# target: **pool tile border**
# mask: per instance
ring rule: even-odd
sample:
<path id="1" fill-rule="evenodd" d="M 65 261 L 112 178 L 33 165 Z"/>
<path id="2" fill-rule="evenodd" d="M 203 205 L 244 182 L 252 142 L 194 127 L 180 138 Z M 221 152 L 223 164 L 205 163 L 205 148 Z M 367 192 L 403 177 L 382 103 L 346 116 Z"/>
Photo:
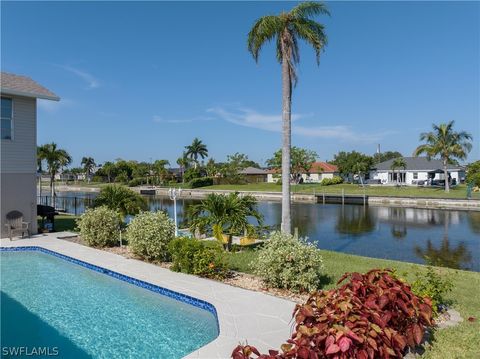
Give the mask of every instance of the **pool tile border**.
<path id="1" fill-rule="evenodd" d="M 220 335 L 220 328 L 218 316 L 215 306 L 208 302 L 203 300 L 162 287 L 119 273 L 69 256 L 38 246 L 18 246 L 16 247 L 0 247 L 0 252 L 38 251 L 61 259 L 83 267 L 109 276 L 156 293 L 170 298 L 199 308 L 209 312 L 215 317 L 218 335 Z"/>

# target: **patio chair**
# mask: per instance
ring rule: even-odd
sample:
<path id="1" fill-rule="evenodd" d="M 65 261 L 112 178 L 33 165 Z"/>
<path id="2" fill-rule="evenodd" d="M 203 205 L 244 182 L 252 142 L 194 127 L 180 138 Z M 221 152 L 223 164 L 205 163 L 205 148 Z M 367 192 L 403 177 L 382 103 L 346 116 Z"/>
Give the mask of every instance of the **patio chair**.
<path id="1" fill-rule="evenodd" d="M 21 233 L 23 238 L 25 231 L 30 238 L 30 232 L 29 228 L 30 224 L 29 222 L 23 222 L 23 215 L 21 212 L 14 210 L 6 214 L 6 221 L 5 226 L 7 229 L 10 240 L 12 240 L 15 233 Z"/>

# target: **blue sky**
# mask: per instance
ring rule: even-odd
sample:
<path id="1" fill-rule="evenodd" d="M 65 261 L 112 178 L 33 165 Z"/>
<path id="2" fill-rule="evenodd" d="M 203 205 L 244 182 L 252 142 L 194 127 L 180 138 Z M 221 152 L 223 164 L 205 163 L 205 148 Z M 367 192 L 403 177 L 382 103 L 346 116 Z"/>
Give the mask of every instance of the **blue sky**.
<path id="1" fill-rule="evenodd" d="M 118 158 L 140 160 L 167 158 L 173 164 L 196 135 L 206 143 L 212 157 L 219 161 L 236 152 L 247 153 L 252 160 L 263 162 L 280 146 L 281 74 L 272 45 L 265 46 L 257 65 L 246 49 L 246 35 L 256 18 L 291 8 L 296 3 L 284 2 L 43 2 L 31 3 L 2 1 L 1 66 L 3 71 L 27 75 L 54 91 L 63 99 L 59 103 L 40 101 L 38 107 L 38 144 L 54 141 L 71 153 L 77 166 L 82 156 L 93 156 L 99 163 Z M 474 136 L 474 147 L 468 160 L 480 159 L 480 115 L 480 2 L 327 2 L 332 16 L 318 18 L 326 27 L 330 41 L 317 68 L 313 50 L 302 44 L 298 84 L 293 93 L 293 144 L 317 151 L 320 160 L 330 159 L 340 150 L 355 150 L 373 155 L 378 143 L 383 150 L 397 150 L 409 156 L 417 145 L 420 132 L 430 130 L 431 124 L 455 120 L 457 129 L 466 130 Z"/>

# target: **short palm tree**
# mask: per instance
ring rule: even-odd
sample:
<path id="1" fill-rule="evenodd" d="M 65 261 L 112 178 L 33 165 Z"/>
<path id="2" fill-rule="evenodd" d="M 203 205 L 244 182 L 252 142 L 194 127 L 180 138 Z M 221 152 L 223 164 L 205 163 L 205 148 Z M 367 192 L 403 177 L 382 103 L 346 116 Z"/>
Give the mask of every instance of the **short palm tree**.
<path id="1" fill-rule="evenodd" d="M 186 152 L 183 152 L 182 156 L 177 159 L 176 163 L 179 165 L 182 179 L 183 184 L 185 182 L 184 177 L 184 173 L 185 171 L 188 167 L 190 163 L 190 161 L 188 157 L 187 156 Z"/>
<path id="2" fill-rule="evenodd" d="M 464 160 L 472 147 L 472 135 L 464 131 L 458 132 L 453 131 L 454 121 L 438 125 L 432 124 L 433 131 L 420 134 L 420 140 L 427 143 L 418 146 L 414 152 L 414 156 L 418 156 L 425 153 L 429 159 L 433 157 L 439 156 L 442 161 L 445 180 L 445 191 L 449 193 L 449 183 L 447 165 L 453 163 L 454 159 Z"/>
<path id="3" fill-rule="evenodd" d="M 63 149 L 58 149 L 57 144 L 52 142 L 48 144 L 42 145 L 37 151 L 37 155 L 40 159 L 46 163 L 50 179 L 51 206 L 55 206 L 55 177 L 58 172 L 64 167 L 68 165 L 72 162 L 72 159 L 68 152 Z"/>
<path id="4" fill-rule="evenodd" d="M 262 17 L 256 21 L 248 35 L 248 49 L 257 62 L 262 45 L 272 40 L 276 40 L 276 48 L 277 58 L 281 65 L 282 71 L 282 130 L 283 134 L 282 147 L 282 216 L 281 231 L 287 233 L 291 233 L 290 194 L 290 173 L 291 123 L 291 106 L 292 86 L 297 82 L 296 66 L 299 62 L 299 54 L 298 39 L 304 40 L 313 47 L 316 53 L 317 63 L 319 63 L 320 54 L 327 43 L 327 38 L 324 26 L 312 20 L 313 16 L 321 14 L 329 14 L 325 4 L 317 2 L 303 2 L 296 6 L 288 12 L 283 12 L 278 15 L 271 15 Z"/>
<path id="5" fill-rule="evenodd" d="M 103 187 L 94 201 L 94 207 L 105 206 L 113 210 L 118 212 L 123 219 L 128 215 L 133 215 L 137 214 L 141 211 L 148 209 L 146 201 L 142 196 L 126 187 L 112 184 Z"/>
<path id="6" fill-rule="evenodd" d="M 202 141 L 195 137 L 191 145 L 185 146 L 186 152 L 186 156 L 191 158 L 194 162 L 194 167 L 197 168 L 198 164 L 198 158 L 200 157 L 203 159 L 208 156 L 208 151 L 207 147 Z"/>
<path id="7" fill-rule="evenodd" d="M 404 168 L 402 169 L 405 170 L 407 166 L 407 165 L 403 157 L 398 157 L 393 160 L 391 165 L 390 168 L 394 173 L 396 169 Z M 400 173 L 398 171 L 397 176 L 397 183 L 398 185 Z"/>
<path id="8" fill-rule="evenodd" d="M 227 244 L 227 251 L 231 248 L 233 235 L 239 235 L 245 233 L 254 234 L 256 227 L 249 222 L 249 218 L 255 219 L 258 225 L 262 224 L 263 218 L 256 208 L 257 200 L 251 195 L 241 196 L 237 193 L 231 193 L 227 195 L 217 194 L 211 194 L 199 204 L 191 206 L 189 209 L 190 227 L 193 232 L 199 231 L 202 233 L 211 232 L 218 240 L 222 241 L 223 235 L 227 235 L 228 239 Z"/>
<path id="9" fill-rule="evenodd" d="M 81 164 L 83 167 L 87 181 L 90 182 L 91 176 L 96 165 L 96 164 L 93 158 L 91 157 L 83 157 L 81 161 Z"/>

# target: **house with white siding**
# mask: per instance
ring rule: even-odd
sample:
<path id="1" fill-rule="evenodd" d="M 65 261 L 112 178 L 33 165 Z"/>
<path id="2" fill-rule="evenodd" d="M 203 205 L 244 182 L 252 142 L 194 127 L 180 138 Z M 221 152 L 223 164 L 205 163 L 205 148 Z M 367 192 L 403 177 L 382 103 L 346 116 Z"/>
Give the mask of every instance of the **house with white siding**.
<path id="1" fill-rule="evenodd" d="M 324 162 L 314 162 L 311 166 L 309 171 L 301 174 L 304 183 L 320 183 L 323 179 L 327 178 L 331 179 L 335 176 L 340 176 L 340 174 L 337 166 L 335 165 Z M 280 180 L 281 176 L 280 171 L 273 169 L 267 171 L 267 182 L 274 183 Z"/>
<path id="2" fill-rule="evenodd" d="M 1 72 L 0 79 L 1 105 L 1 164 L 0 168 L 1 194 L 1 231 L 2 237 L 6 236 L 6 214 L 12 211 L 22 212 L 24 221 L 29 222 L 31 233 L 37 233 L 36 167 L 37 141 L 36 142 L 37 99 L 59 101 L 59 97 L 30 78 L 9 73 Z"/>
<path id="3" fill-rule="evenodd" d="M 406 165 L 405 168 L 392 168 L 393 159 L 379 163 L 372 168 L 369 175 L 370 180 L 377 180 L 382 184 L 424 185 L 439 184 L 445 180 L 442 161 L 437 159 L 429 159 L 425 157 L 403 157 Z M 463 182 L 465 178 L 465 170 L 462 166 L 456 165 L 447 165 L 450 183 L 455 184 Z"/>

